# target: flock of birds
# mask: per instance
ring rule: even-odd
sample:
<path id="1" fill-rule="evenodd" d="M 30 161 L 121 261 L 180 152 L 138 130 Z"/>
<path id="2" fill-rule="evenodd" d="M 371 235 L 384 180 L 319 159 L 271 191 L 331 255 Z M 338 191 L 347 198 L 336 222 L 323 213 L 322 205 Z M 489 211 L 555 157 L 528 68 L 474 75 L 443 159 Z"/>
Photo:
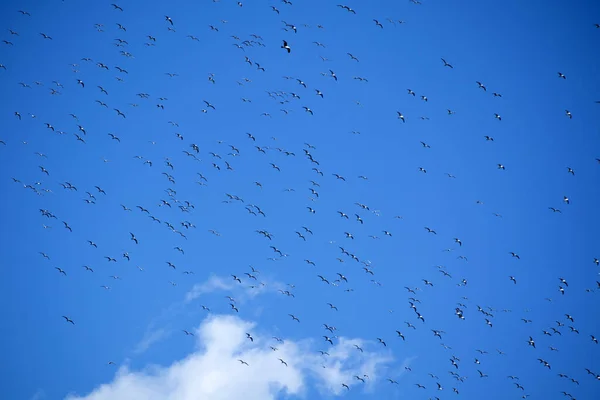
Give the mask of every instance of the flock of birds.
<path id="1" fill-rule="evenodd" d="M 84 91 L 94 91 L 98 99 L 85 107 L 111 110 L 116 118 L 126 120 L 139 108 L 154 109 L 156 123 L 168 126 L 174 131 L 172 140 L 179 144 L 179 154 L 164 154 L 164 160 L 150 159 L 138 154 L 121 154 L 151 170 L 155 180 L 164 179 L 164 196 L 156 199 L 141 197 L 138 204 L 129 204 L 101 185 L 74 182 L 67 176 L 57 176 L 47 163 L 53 156 L 36 147 L 39 177 L 36 181 L 21 181 L 18 169 L 11 169 L 13 188 L 2 182 L 3 193 L 15 193 L 19 196 L 38 196 L 42 204 L 48 196 L 58 196 L 65 202 L 84 202 L 91 207 L 105 207 L 106 198 L 114 202 L 114 209 L 102 211 L 108 218 L 121 219 L 124 215 L 137 213 L 137 228 L 113 233 L 128 238 L 133 249 L 149 237 L 144 231 L 154 224 L 170 231 L 169 248 L 184 260 L 187 248 L 194 246 L 200 229 L 226 241 L 226 235 L 213 227 L 207 227 L 196 217 L 198 190 L 210 191 L 212 182 L 219 180 L 224 172 L 241 173 L 250 159 L 277 174 L 286 174 L 285 160 L 296 157 L 305 159 L 303 167 L 310 175 L 307 188 L 291 187 L 276 188 L 282 197 L 279 207 L 286 208 L 285 197 L 304 190 L 310 197 L 304 210 L 290 210 L 285 212 L 306 212 L 306 225 L 288 229 L 302 243 L 310 241 L 316 233 L 309 221 L 320 216 L 319 201 L 327 190 L 326 180 L 352 185 L 370 180 L 367 176 L 352 177 L 322 168 L 324 154 L 319 154 L 318 145 L 306 142 L 302 148 L 285 149 L 277 138 L 266 139 L 257 133 L 258 126 L 251 132 L 232 133 L 209 149 L 180 132 L 179 123 L 168 118 L 168 98 L 124 89 L 130 93 L 128 106 L 115 106 L 120 100 L 113 97 L 105 80 L 114 79 L 126 89 L 130 66 L 137 62 L 131 45 L 140 32 L 133 32 L 120 20 L 131 10 L 118 4 L 107 4 L 114 12 L 113 20 L 90 27 L 111 40 L 123 64 L 111 65 L 86 54 L 70 64 L 72 76 L 68 82 L 6 82 L 1 73 L 12 69 L 11 56 L 5 49 L 0 53 L 0 82 L 22 86 L 23 90 L 42 89 L 33 96 L 76 96 Z M 393 228 L 366 232 L 373 220 L 388 213 L 356 200 L 354 209 L 336 210 L 337 217 L 347 225 L 338 238 L 326 244 L 338 248 L 339 256 L 320 264 L 308 254 L 299 257 L 299 251 L 285 250 L 277 243 L 285 228 L 277 225 L 278 233 L 263 227 L 271 212 L 260 204 L 261 194 L 268 190 L 264 181 L 251 181 L 253 203 L 231 191 L 223 194 L 223 204 L 244 208 L 248 218 L 257 218 L 255 234 L 265 239 L 264 244 L 273 254 L 268 260 L 273 263 L 293 259 L 305 265 L 302 273 L 350 295 L 360 296 L 358 287 L 369 285 L 383 290 L 386 283 L 376 279 L 382 268 L 368 260 L 375 254 L 361 254 L 353 249 L 353 243 L 361 237 L 372 239 L 395 239 Z M 562 379 L 558 393 L 575 400 L 580 383 L 589 380 L 600 388 L 600 371 L 578 365 L 575 376 L 564 374 L 552 361 L 554 352 L 559 351 L 563 335 L 575 334 L 596 355 L 599 332 L 579 332 L 575 314 L 553 315 L 554 322 L 521 338 L 523 349 L 472 349 L 472 354 L 455 354 L 451 347 L 442 342 L 440 350 L 446 352 L 448 378 L 426 370 L 413 378 L 385 377 L 390 385 L 413 385 L 426 393 L 427 398 L 440 400 L 447 391 L 458 395 L 471 379 L 489 378 L 486 365 L 507 352 L 523 352 L 522 358 L 532 357 L 548 370 L 547 379 Z M 292 56 L 305 28 L 324 30 L 325 26 L 295 25 L 291 23 L 296 5 L 292 1 L 282 0 L 280 4 L 268 6 L 276 16 L 287 18 L 280 25 L 285 33 L 278 50 L 257 34 L 231 33 L 232 51 L 239 51 L 240 64 L 248 64 L 259 73 L 271 71 L 251 56 L 258 47 Z M 423 276 L 418 286 L 400 285 L 407 299 L 400 300 L 400 292 L 393 294 L 412 311 L 394 332 L 382 332 L 381 337 L 373 338 L 379 346 L 390 348 L 393 340 L 409 343 L 412 335 L 431 335 L 442 340 L 447 332 L 435 328 L 435 316 L 426 315 L 419 309 L 427 300 L 426 286 L 437 289 L 442 285 L 429 276 Z M 46 132 L 80 143 L 79 152 L 85 153 L 102 135 L 117 145 L 136 139 L 112 132 L 98 133 L 93 117 L 80 118 L 75 110 L 65 110 L 72 120 L 72 126 L 62 127 L 50 118 L 39 122 L 37 114 L 12 109 L 12 117 L 24 124 L 31 119 L 34 124 L 22 129 Z M 311 96 L 326 102 L 328 95 L 299 77 L 284 76 L 279 82 L 296 84 L 298 91 L 281 90 L 267 91 L 269 99 L 275 106 L 259 115 L 266 120 L 300 111 L 312 116 L 319 112 L 309 106 Z M 463 296 L 453 304 L 455 318 L 460 321 L 481 317 L 481 323 L 493 328 L 497 314 L 517 311 L 479 305 L 476 298 Z M 53 233 L 61 228 L 75 236 L 82 222 L 56 213 L 48 205 L 38 209 L 43 229 Z M 181 34 L 177 18 L 166 15 L 156 25 L 156 33 L 146 34 L 144 44 L 149 48 L 158 46 L 162 35 L 181 35 L 181 40 L 200 41 L 198 36 Z M 135 251 L 126 250 L 117 255 L 91 238 L 79 237 L 80 245 L 92 247 L 108 264 L 135 261 Z M 136 267 L 144 273 L 151 274 L 164 267 L 173 272 L 168 284 L 178 286 L 175 272 L 191 280 L 201 272 L 179 267 L 186 261 L 162 260 L 153 268 Z M 248 270 L 228 273 L 231 282 L 256 290 L 264 287 L 259 269 L 251 266 Z M 366 84 L 375 77 L 337 76 L 334 62 L 320 55 L 325 69 L 320 76 L 342 86 L 352 80 Z M 17 48 L 22 35 L 38 35 L 42 41 L 55 41 L 49 32 L 21 31 L 12 27 L 5 30 L 4 46 Z M 0 154 L 3 159 L 18 146 L 37 147 L 35 139 L 20 142 L 15 134 L 4 132 L 0 138 Z M 509 372 L 506 377 L 517 398 L 527 398 L 535 388 Z M 449 279 L 459 288 L 467 287 L 470 280 L 438 264 L 439 279 Z M 351 326 L 338 327 L 324 323 L 323 345 L 333 345 L 341 332 L 351 330 Z M 569 287 L 568 270 L 564 276 L 555 276 L 555 294 L 560 298 L 575 289 Z M 403 20 L 370 18 L 375 29 L 385 30 L 405 24 Z M 467 262 L 463 239 L 454 236 L 450 241 L 454 247 L 439 251 L 462 251 L 455 259 Z M 428 116 L 413 117 L 399 110 L 388 118 L 401 126 L 411 119 L 429 120 Z M 205 99 L 198 110 L 199 115 L 218 112 L 224 106 Z M 302 301 L 295 284 L 276 289 L 279 295 Z M 366 375 L 356 375 L 353 382 L 339 382 L 339 386 L 349 391 L 371 378 Z M 556 214 L 573 205 L 568 195 L 563 195 L 561 208 L 555 202 L 546 212 Z M 177 174 L 182 168 L 197 171 L 194 182 L 181 182 Z M 55 310 L 57 317 L 77 329 L 77 319 L 65 311 Z M 88 263 L 77 267 L 90 274 L 105 274 L 103 268 Z M 240 306 L 234 297 L 227 295 L 229 313 L 240 314 Z M 600 291 L 600 280 L 591 280 L 584 291 L 590 295 Z M 456 69 L 450 58 L 439 58 L 439 68 L 451 71 Z M 222 20 L 220 25 L 210 25 L 209 30 L 215 33 L 229 29 L 228 21 Z M 406 87 L 406 96 L 428 102 L 429 98 Z M 359 12 L 347 5 L 338 4 L 339 12 L 360 16 Z M 114 72 L 116 76 L 105 75 L 100 79 L 89 71 L 94 68 Z M 70 278 L 74 273 L 67 267 L 54 266 L 55 272 Z M 490 94 L 485 84 L 473 78 L 474 89 Z M 39 249 L 40 257 L 51 263 L 53 251 Z M 208 85 L 219 85 L 219 74 L 208 73 Z M 506 249 L 506 258 L 521 262 L 518 252 Z M 590 269 L 600 265 L 599 254 L 589 256 Z M 434 227 L 423 224 L 423 234 L 438 235 Z M 511 274 L 506 277 L 507 282 L 517 286 L 520 276 Z M 196 192 L 188 198 L 181 198 L 189 183 Z M 388 224 L 402 224 L 405 217 L 396 214 Z M 347 51 L 347 62 L 360 63 L 359 57 Z M 329 273 L 325 263 L 338 263 L 340 269 Z M 576 118 L 576 111 L 564 109 L 564 118 Z M 14 12 L 24 19 L 32 16 L 29 11 L 19 10 Z M 241 87 L 251 84 L 252 79 L 242 78 L 236 82 Z M 176 72 L 165 72 L 164 77 L 174 80 L 180 78 Z M 600 157 L 590 161 L 590 168 L 600 168 Z M 283 337 L 275 337 L 271 349 L 275 352 Z M 490 92 L 496 100 L 503 101 L 501 90 Z M 338 313 L 338 305 L 328 302 L 323 306 Z M 314 40 L 315 47 L 326 52 L 326 44 Z M 300 316 L 290 312 L 287 317 L 300 324 Z M 565 174 L 576 176 L 576 170 L 566 165 Z M 554 79 L 567 80 L 567 75 L 557 71 Z M 417 167 L 415 173 L 429 174 L 425 167 Z M 516 319 L 530 325 L 533 321 L 524 316 Z M 242 367 L 253 367 L 246 360 L 238 359 Z M 119 191 L 127 191 L 126 182 L 119 182 Z M 502 115 L 495 113 L 489 117 L 502 122 Z M 481 135 L 486 142 L 495 141 L 491 135 Z M 118 274 L 106 275 L 112 280 L 122 280 Z M 505 170 L 511 167 L 496 163 L 497 170 Z M 286 360 L 275 357 L 283 367 L 289 366 Z M 208 312 L 215 306 L 204 304 L 201 308 Z M 187 336 L 194 335 L 190 328 L 181 330 Z M 284 280 L 286 271 L 273 271 Z M 420 140 L 422 148 L 431 149 L 430 144 Z M 247 332 L 247 341 L 254 341 L 252 332 Z M 407 365 L 404 372 L 419 373 Z M 445 113 L 453 116 L 456 112 L 449 107 Z M 242 97 L 242 103 L 251 103 L 252 99 Z M 101 289 L 112 290 L 106 282 Z M 503 215 L 493 212 L 494 217 L 501 219 Z M 417 0 L 411 0 L 414 6 L 422 4 Z M 98 164 L 113 162 L 104 158 Z M 319 354 L 328 357 L 325 348 Z M 449 180 L 457 177 L 447 172 Z M 364 350 L 355 344 L 357 353 Z M 155 148 L 161 144 L 149 141 Z M 23 24 L 15 17 L 15 25 Z M 322 141 L 329 140 L 324 132 Z M 545 338 L 552 338 L 552 346 Z"/>

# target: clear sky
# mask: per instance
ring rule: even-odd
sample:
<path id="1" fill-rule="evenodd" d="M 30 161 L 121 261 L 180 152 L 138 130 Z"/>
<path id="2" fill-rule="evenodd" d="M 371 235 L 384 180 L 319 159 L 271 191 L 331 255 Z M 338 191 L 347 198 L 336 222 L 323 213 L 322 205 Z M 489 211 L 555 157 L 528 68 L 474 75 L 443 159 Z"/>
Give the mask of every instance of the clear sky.
<path id="1" fill-rule="evenodd" d="M 587 399 L 600 398 L 600 270 L 600 63 L 600 3 L 589 1 L 437 1 L 290 1 L 178 0 L 60 1 L 6 0 L 0 6 L 0 222 L 0 298 L 3 302 L 0 398 L 34 400 L 85 400 L 378 399 Z"/>

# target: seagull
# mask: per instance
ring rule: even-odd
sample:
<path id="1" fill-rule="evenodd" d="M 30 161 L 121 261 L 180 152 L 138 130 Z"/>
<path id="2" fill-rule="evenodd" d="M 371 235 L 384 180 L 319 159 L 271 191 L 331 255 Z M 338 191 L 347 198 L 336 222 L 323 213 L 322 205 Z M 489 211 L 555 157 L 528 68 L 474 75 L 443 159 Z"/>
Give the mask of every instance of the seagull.
<path id="1" fill-rule="evenodd" d="M 67 275 L 65 271 L 58 267 L 55 267 L 56 271 L 57 269 L 59 273 L 61 273 L 66 276 Z"/>
<path id="2" fill-rule="evenodd" d="M 348 11 L 349 12 L 356 14 L 355 10 L 351 9 L 349 6 L 343 5 L 336 5 L 339 7 Z"/>
<path id="3" fill-rule="evenodd" d="M 448 68 L 453 68 L 453 66 L 447 62 L 444 58 L 441 58 L 442 62 L 443 60 L 444 66 L 450 67 Z"/>

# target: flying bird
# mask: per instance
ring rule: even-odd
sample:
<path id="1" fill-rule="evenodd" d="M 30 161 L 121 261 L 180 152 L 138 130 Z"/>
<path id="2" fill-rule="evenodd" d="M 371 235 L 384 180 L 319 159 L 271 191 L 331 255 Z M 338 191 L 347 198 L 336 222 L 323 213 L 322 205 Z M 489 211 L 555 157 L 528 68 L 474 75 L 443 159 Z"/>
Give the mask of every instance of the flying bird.
<path id="1" fill-rule="evenodd" d="M 445 67 L 453 68 L 453 66 L 447 62 L 444 58 L 441 58 L 441 59 L 443 62 Z"/>

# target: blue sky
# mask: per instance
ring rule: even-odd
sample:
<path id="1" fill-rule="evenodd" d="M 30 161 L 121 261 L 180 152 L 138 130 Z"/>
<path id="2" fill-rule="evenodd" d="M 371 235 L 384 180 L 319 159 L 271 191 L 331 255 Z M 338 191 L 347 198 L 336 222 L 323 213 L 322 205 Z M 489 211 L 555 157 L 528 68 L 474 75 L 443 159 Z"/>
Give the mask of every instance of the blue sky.
<path id="1" fill-rule="evenodd" d="M 0 256 L 4 273 L 0 288 L 4 306 L 2 399 L 149 399 L 434 398 L 476 399 L 564 398 L 563 391 L 578 399 L 600 397 L 600 346 L 591 339 L 600 336 L 599 266 L 600 178 L 600 84 L 598 64 L 600 5 L 590 2 L 503 2 L 381 1 L 339 3 L 315 1 L 242 1 L 142 1 L 96 2 L 8 0 L 0 5 L 0 105 L 3 127 L 0 137 Z M 291 53 L 280 47 L 286 39 Z"/>

